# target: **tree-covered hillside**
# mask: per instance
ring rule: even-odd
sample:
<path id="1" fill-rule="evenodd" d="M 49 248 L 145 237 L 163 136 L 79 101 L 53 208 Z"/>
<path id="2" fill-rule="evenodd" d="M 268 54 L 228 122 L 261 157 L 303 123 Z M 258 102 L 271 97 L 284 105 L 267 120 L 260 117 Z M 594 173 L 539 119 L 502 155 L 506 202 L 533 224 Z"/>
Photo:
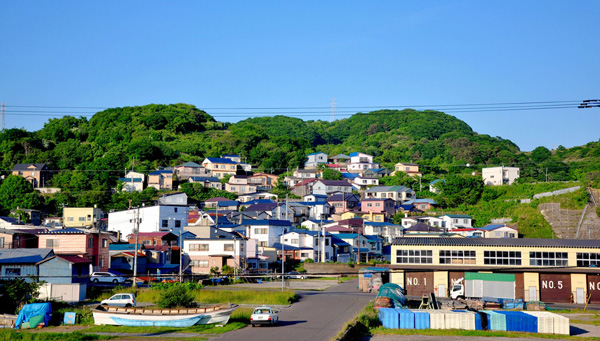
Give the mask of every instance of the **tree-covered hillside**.
<path id="1" fill-rule="evenodd" d="M 46 163 L 55 173 L 49 185 L 64 189 L 60 194 L 46 200 L 46 204 L 55 208 L 63 205 L 87 205 L 96 203 L 103 207 L 123 205 L 123 198 L 114 198 L 111 189 L 128 168 L 147 173 L 161 166 L 173 166 L 189 161 L 201 162 L 205 157 L 218 157 L 223 154 L 237 154 L 260 170 L 280 174 L 302 166 L 308 153 L 321 151 L 330 155 L 358 151 L 374 155 L 376 161 L 389 168 L 398 162 L 418 162 L 424 175 L 422 185 L 426 186 L 429 181 L 457 173 L 480 172 L 482 167 L 496 165 L 518 166 L 521 170 L 521 182 L 542 181 L 600 181 L 600 142 L 592 142 L 584 146 L 568 149 L 560 147 L 553 151 L 540 147 L 530 153 L 523 153 L 513 142 L 501 138 L 477 134 L 464 122 L 444 113 L 435 111 L 397 110 L 380 110 L 368 113 L 358 113 L 348 118 L 332 122 L 320 121 L 307 121 L 283 116 L 252 118 L 233 124 L 217 122 L 207 113 L 190 104 L 151 105 L 108 109 L 95 114 L 91 119 L 66 116 L 49 120 L 40 131 L 29 132 L 22 129 L 6 129 L 0 132 L 0 148 L 3 173 L 7 175 L 16 163 Z"/>

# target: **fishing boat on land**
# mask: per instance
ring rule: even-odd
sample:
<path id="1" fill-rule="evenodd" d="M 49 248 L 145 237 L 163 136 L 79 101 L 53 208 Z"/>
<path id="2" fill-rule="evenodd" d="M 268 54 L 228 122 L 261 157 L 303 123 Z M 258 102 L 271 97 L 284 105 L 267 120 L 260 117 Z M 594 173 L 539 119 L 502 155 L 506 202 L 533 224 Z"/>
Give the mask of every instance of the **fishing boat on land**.
<path id="1" fill-rule="evenodd" d="M 135 308 L 125 308 L 109 306 L 98 306 L 92 311 L 94 319 L 96 325 L 146 326 L 187 327 L 194 325 L 207 324 L 214 324 L 225 325 L 233 312 L 239 305 L 229 304 L 231 305 L 219 305 L 207 307 L 179 309 L 157 309 Z"/>

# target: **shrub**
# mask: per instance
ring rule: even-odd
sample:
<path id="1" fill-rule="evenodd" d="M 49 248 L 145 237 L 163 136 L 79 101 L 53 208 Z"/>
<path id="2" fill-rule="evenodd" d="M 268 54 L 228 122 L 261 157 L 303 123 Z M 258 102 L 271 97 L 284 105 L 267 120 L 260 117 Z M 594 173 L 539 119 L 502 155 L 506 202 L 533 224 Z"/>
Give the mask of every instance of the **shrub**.
<path id="1" fill-rule="evenodd" d="M 192 294 L 190 289 L 183 285 L 174 285 L 167 289 L 162 292 L 162 294 L 157 303 L 160 308 L 186 307 L 190 307 L 194 301 L 194 298 Z"/>

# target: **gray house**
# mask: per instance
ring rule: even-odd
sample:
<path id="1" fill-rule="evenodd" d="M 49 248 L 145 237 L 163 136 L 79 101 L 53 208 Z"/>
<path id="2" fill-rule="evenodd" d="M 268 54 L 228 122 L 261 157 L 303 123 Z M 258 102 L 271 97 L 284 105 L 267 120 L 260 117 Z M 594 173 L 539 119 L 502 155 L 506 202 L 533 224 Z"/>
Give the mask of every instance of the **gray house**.
<path id="1" fill-rule="evenodd" d="M 53 249 L 46 248 L 40 249 L 30 249 L 4 249 L 0 250 L 0 279 L 5 279 L 24 278 L 28 282 L 32 281 L 31 277 L 36 277 L 39 275 L 38 270 L 38 263 L 55 255 L 54 254 Z"/>

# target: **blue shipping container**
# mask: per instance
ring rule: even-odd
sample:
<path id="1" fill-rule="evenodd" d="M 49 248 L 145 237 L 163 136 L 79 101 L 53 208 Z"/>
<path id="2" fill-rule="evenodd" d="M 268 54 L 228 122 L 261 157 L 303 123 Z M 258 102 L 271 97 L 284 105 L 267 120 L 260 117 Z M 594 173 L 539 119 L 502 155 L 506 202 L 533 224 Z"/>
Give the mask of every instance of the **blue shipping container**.
<path id="1" fill-rule="evenodd" d="M 399 324 L 399 329 L 414 329 L 415 327 L 415 314 L 411 311 L 407 309 L 395 309 L 398 313 L 399 321 L 398 326 Z"/>

